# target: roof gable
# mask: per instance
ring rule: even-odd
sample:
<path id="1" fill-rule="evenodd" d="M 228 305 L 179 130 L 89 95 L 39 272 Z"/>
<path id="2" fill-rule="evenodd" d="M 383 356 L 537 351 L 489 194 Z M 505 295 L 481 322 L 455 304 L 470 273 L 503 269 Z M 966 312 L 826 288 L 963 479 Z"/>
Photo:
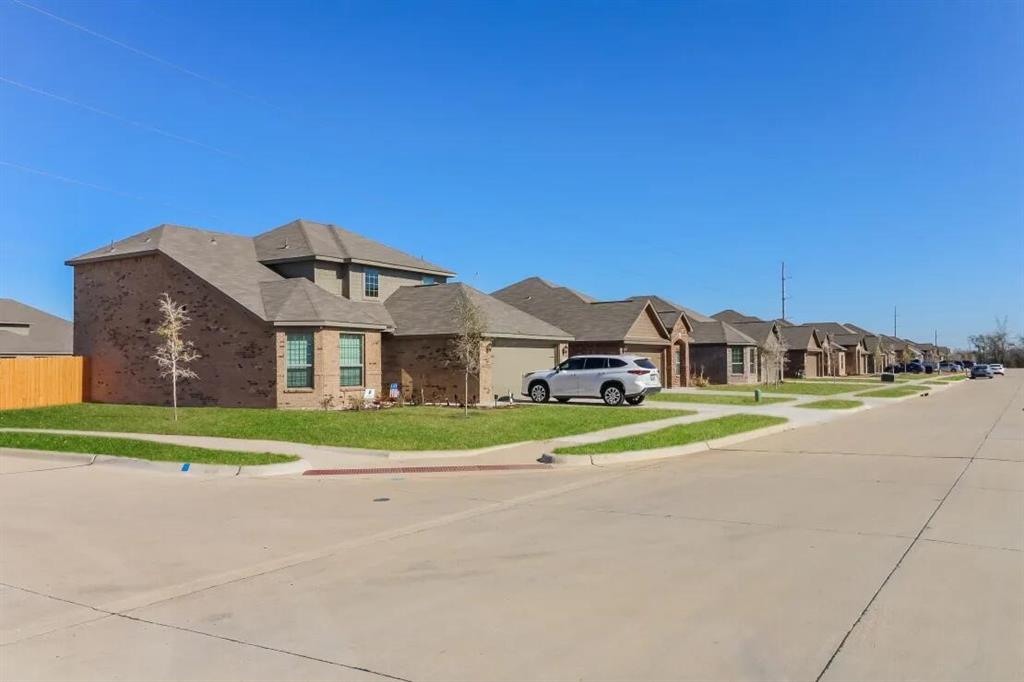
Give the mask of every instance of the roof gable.
<path id="1" fill-rule="evenodd" d="M 9 298 L 0 298 L 0 354 L 23 354 L 56 355 L 71 354 L 73 343 L 73 324 L 67 320 Z"/>
<path id="2" fill-rule="evenodd" d="M 446 276 L 455 275 L 450 270 L 340 227 L 301 219 L 257 235 L 254 239 L 258 259 L 262 262 L 271 263 L 312 258 L 316 259 L 379 265 Z"/>
<path id="3" fill-rule="evenodd" d="M 452 283 L 401 287 L 383 304 L 395 320 L 395 336 L 437 335 L 453 335 L 458 333 L 458 322 L 455 318 L 454 311 L 460 298 L 469 299 L 481 312 L 485 320 L 485 336 L 500 338 L 530 338 L 568 341 L 573 338 L 565 331 L 500 300 L 463 283 Z"/>
<path id="4" fill-rule="evenodd" d="M 625 340 L 642 315 L 647 315 L 657 332 L 657 337 L 650 337 L 656 342 L 667 342 L 670 335 L 648 298 L 617 301 L 597 301 L 591 297 L 571 289 L 553 284 L 538 277 L 529 277 L 492 293 L 495 298 L 569 332 L 578 341 L 608 341 Z"/>

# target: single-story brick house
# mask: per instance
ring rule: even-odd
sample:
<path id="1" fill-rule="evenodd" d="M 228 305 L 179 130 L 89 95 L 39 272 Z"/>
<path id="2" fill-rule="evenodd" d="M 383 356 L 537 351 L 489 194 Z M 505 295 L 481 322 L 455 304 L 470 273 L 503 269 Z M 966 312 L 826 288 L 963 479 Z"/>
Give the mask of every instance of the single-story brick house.
<path id="1" fill-rule="evenodd" d="M 842 347 L 845 354 L 845 375 L 862 375 L 868 373 L 867 360 L 869 353 L 864 339 L 866 335 L 838 322 L 809 322 L 806 326 L 812 326 L 827 333 L 832 341 Z"/>
<path id="2" fill-rule="evenodd" d="M 629 296 L 629 300 L 648 300 L 652 304 L 665 327 L 670 333 L 670 341 L 668 371 L 662 375 L 662 385 L 668 388 L 683 387 L 689 386 L 691 374 L 690 363 L 690 342 L 692 338 L 692 322 L 688 314 L 697 314 L 661 297 L 654 295 Z"/>
<path id="3" fill-rule="evenodd" d="M 446 284 L 454 272 L 334 225 L 298 220 L 252 237 L 164 224 L 66 261 L 74 268 L 75 325 L 74 353 L 91 358 L 91 398 L 99 402 L 167 404 L 169 391 L 151 358 L 156 344 L 152 330 L 158 325 L 156 301 L 164 291 L 187 308 L 191 321 L 186 333 L 202 356 L 193 366 L 200 379 L 183 383 L 178 400 L 184 405 L 316 408 L 330 404 L 341 408 L 370 388 L 381 395 L 386 377 L 408 395 L 430 394 L 430 400 L 461 400 L 461 382 L 437 379 L 438 372 L 460 373 L 436 352 L 451 336 L 451 327 L 416 331 L 412 317 L 402 329 L 385 304 L 406 287 Z M 556 359 L 570 335 L 538 320 L 527 320 L 472 289 L 460 286 L 446 289 L 488 303 L 487 311 L 501 319 L 488 320 L 496 346 L 513 337 L 516 344 Z M 536 368 L 529 353 L 499 353 L 487 358 L 473 398 L 487 400 L 494 378 Z M 414 377 L 431 361 L 436 365 L 423 392 Z M 425 295 L 439 316 L 452 314 L 440 308 L 441 294 Z M 402 352 L 413 336 L 421 340 L 422 353 Z M 397 362 L 393 367 L 383 364 L 384 353 Z M 400 298 L 394 308 L 406 320 Z"/>
<path id="4" fill-rule="evenodd" d="M 826 375 L 826 347 L 827 341 L 824 335 L 812 326 L 791 325 L 780 325 L 779 330 L 787 348 L 785 374 L 786 378 L 812 378 Z"/>
<path id="5" fill-rule="evenodd" d="M 662 376 L 668 376 L 672 366 L 672 332 L 668 329 L 652 303 L 647 299 L 601 301 L 566 287 L 557 285 L 537 277 L 529 277 L 492 293 L 493 297 L 564 330 L 573 337 L 568 346 L 569 355 L 590 354 L 634 354 L 647 357 L 657 365 Z"/>
<path id="6" fill-rule="evenodd" d="M 784 379 L 784 363 L 778 350 L 781 344 L 781 333 L 778 324 L 774 321 L 747 320 L 732 322 L 728 324 L 753 339 L 757 345 L 757 383 L 775 382 Z"/>
<path id="7" fill-rule="evenodd" d="M 729 324 L 708 317 L 706 321 L 692 321 L 693 330 L 690 345 L 691 365 L 695 374 L 705 376 L 712 384 L 753 384 L 758 382 L 758 354 L 757 341 Z"/>
<path id="8" fill-rule="evenodd" d="M 73 348 L 73 327 L 72 322 L 10 298 L 0 298 L 0 357 L 37 357 L 71 355 Z"/>

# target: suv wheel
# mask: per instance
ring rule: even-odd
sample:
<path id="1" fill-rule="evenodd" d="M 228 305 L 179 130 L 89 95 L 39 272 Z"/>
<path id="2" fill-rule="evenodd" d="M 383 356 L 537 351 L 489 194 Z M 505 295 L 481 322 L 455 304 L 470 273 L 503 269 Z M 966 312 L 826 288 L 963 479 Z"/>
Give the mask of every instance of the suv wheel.
<path id="1" fill-rule="evenodd" d="M 631 405 L 639 405 L 643 403 L 646 396 L 640 395 L 626 398 L 627 403 Z"/>
<path id="2" fill-rule="evenodd" d="M 547 386 L 543 383 L 537 382 L 530 387 L 530 397 L 533 402 L 538 403 L 548 402 L 549 394 Z"/>
<path id="3" fill-rule="evenodd" d="M 607 384 L 602 390 L 602 398 L 605 403 L 610 406 L 618 406 L 622 404 L 625 398 L 625 397 L 622 387 L 617 384 Z"/>

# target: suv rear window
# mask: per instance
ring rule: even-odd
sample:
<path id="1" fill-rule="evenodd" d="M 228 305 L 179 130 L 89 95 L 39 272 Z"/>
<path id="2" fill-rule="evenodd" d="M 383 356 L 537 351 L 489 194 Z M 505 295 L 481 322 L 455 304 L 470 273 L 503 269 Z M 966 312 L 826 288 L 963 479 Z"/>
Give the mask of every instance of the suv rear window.
<path id="1" fill-rule="evenodd" d="M 613 368 L 625 367 L 627 364 L 626 362 L 620 359 L 616 358 L 608 358 L 608 367 Z"/>
<path id="2" fill-rule="evenodd" d="M 640 358 L 635 360 L 635 364 L 640 367 L 647 369 L 656 370 L 657 366 L 650 360 L 646 358 Z"/>
<path id="3" fill-rule="evenodd" d="M 583 369 L 591 370 L 592 369 L 603 369 L 607 368 L 608 358 L 589 357 L 585 359 L 585 363 Z"/>

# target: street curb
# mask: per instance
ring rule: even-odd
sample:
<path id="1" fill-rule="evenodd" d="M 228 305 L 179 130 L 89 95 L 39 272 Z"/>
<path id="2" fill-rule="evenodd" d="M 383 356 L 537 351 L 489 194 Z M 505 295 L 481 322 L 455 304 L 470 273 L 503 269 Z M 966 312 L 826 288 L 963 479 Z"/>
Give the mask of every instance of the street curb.
<path id="1" fill-rule="evenodd" d="M 159 473 L 201 476 L 235 477 L 240 476 L 251 477 L 301 474 L 312 467 L 305 459 L 282 463 L 263 465 L 222 465 L 146 460 L 108 455 L 96 455 L 84 453 L 64 453 L 16 448 L 0 448 L 0 453 L 8 453 L 19 456 L 50 461 L 64 461 L 77 462 L 85 466 L 96 466 L 120 468 Z"/>
<path id="2" fill-rule="evenodd" d="M 688 455 L 720 448 L 760 437 L 795 429 L 806 425 L 800 424 L 786 423 L 711 440 L 693 443 L 681 446 L 596 455 L 565 455 L 546 453 L 544 458 L 554 464 L 566 466 L 601 466 L 605 464 L 629 463 L 662 459 Z"/>

